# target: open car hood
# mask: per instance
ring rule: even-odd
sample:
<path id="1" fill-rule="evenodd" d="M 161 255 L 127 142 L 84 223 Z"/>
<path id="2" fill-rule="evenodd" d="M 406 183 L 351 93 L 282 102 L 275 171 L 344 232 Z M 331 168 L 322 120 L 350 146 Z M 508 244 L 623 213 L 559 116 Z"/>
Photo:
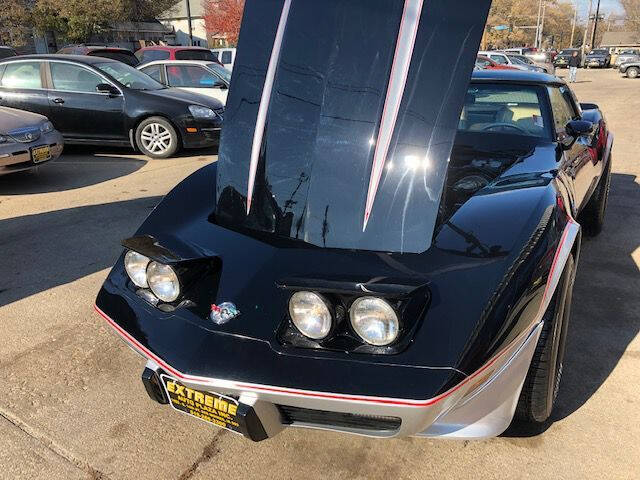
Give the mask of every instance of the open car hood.
<path id="1" fill-rule="evenodd" d="M 321 3 L 307 0 L 247 0 L 227 106 L 219 156 L 215 221 L 224 227 L 253 234 L 290 238 L 326 248 L 419 253 L 430 247 L 458 122 L 491 1 L 483 0 L 411 0 L 328 0 Z"/>

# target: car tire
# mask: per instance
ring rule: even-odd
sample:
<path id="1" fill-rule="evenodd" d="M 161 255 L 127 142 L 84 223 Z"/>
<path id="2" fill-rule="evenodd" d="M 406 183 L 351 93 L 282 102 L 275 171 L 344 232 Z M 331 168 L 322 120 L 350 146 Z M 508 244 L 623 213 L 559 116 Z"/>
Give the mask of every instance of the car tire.
<path id="1" fill-rule="evenodd" d="M 593 237 L 598 235 L 603 229 L 606 210 L 610 190 L 611 174 L 611 157 L 609 157 L 605 170 L 598 184 L 589 201 L 581 213 L 579 219 L 582 228 L 585 235 Z"/>
<path id="2" fill-rule="evenodd" d="M 639 69 L 636 67 L 631 67 L 627 69 L 626 73 L 628 78 L 635 79 L 639 77 L 640 75 L 640 69 Z"/>
<path id="3" fill-rule="evenodd" d="M 563 371 L 563 365 L 575 273 L 575 266 L 573 255 L 569 255 L 561 278 L 555 293 L 543 318 L 544 324 L 520 396 L 516 409 L 514 420 L 518 423 L 532 425 L 539 425 L 545 423 L 551 415 L 555 404 Z"/>
<path id="4" fill-rule="evenodd" d="M 156 159 L 165 159 L 172 156 L 178 151 L 180 141 L 176 130 L 168 120 L 162 117 L 155 116 L 144 119 L 136 129 L 135 136 L 136 144 L 139 150 L 148 157 Z"/>

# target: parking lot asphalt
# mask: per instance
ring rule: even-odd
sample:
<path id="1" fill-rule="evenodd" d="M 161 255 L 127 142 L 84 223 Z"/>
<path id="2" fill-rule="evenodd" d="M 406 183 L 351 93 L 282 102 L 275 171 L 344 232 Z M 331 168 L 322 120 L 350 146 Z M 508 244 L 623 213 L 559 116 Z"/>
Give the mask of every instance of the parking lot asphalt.
<path id="1" fill-rule="evenodd" d="M 623 79 L 614 71 L 580 71 L 575 90 L 581 101 L 599 103 L 615 133 L 612 187 L 606 226 L 600 238 L 584 240 L 576 284 L 563 380 L 554 417 L 541 433 L 512 428 L 502 437 L 478 442 L 411 439 L 380 440 L 292 428 L 258 445 L 149 401 L 139 378 L 145 362 L 129 350 L 93 311 L 94 297 L 120 251 L 119 241 L 131 234 L 172 185 L 215 158 L 210 151 L 168 160 L 150 160 L 123 150 L 68 149 L 58 161 L 42 167 L 38 173 L 0 177 L 0 479 L 99 479 L 316 478 L 339 479 L 437 478 L 640 479 L 640 166 L 637 154 L 640 134 L 634 118 L 640 109 L 640 81 Z"/>

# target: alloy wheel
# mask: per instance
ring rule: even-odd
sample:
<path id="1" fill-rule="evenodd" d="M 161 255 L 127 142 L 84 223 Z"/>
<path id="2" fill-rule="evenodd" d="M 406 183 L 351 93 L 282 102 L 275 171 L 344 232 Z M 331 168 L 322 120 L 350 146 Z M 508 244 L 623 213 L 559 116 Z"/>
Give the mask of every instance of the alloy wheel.
<path id="1" fill-rule="evenodd" d="M 150 123 L 144 127 L 140 135 L 141 143 L 146 150 L 154 154 L 162 154 L 166 152 L 171 148 L 173 140 L 171 132 L 165 128 L 161 123 Z"/>

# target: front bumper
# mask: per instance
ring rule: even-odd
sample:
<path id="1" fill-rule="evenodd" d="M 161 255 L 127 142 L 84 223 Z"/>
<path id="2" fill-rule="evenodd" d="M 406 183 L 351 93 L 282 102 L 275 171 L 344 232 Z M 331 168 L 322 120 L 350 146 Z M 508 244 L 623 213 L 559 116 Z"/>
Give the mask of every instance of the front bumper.
<path id="1" fill-rule="evenodd" d="M 132 349 L 147 359 L 146 368 L 158 375 L 168 375 L 189 388 L 221 394 L 238 399 L 240 404 L 253 407 L 268 438 L 273 436 L 288 426 L 314 428 L 381 438 L 415 436 L 458 438 L 485 438 L 499 435 L 509 426 L 541 331 L 542 321 L 538 322 L 519 336 L 481 368 L 452 388 L 436 397 L 424 400 L 414 400 L 341 394 L 303 390 L 229 380 L 194 376 L 180 372 L 145 347 L 96 306 L 97 312 L 107 321 Z M 149 385 L 145 385 L 152 399 L 161 403 L 160 393 L 154 392 Z"/>
<path id="2" fill-rule="evenodd" d="M 61 155 L 64 145 L 64 140 L 61 134 L 57 131 L 53 131 L 42 136 L 36 141 L 29 143 L 21 143 L 13 141 L 0 144 L 0 175 L 12 173 L 32 169 L 56 159 Z M 48 146 L 50 147 L 51 153 L 51 158 L 47 160 L 36 163 L 32 160 L 31 149 L 35 147 Z"/>

